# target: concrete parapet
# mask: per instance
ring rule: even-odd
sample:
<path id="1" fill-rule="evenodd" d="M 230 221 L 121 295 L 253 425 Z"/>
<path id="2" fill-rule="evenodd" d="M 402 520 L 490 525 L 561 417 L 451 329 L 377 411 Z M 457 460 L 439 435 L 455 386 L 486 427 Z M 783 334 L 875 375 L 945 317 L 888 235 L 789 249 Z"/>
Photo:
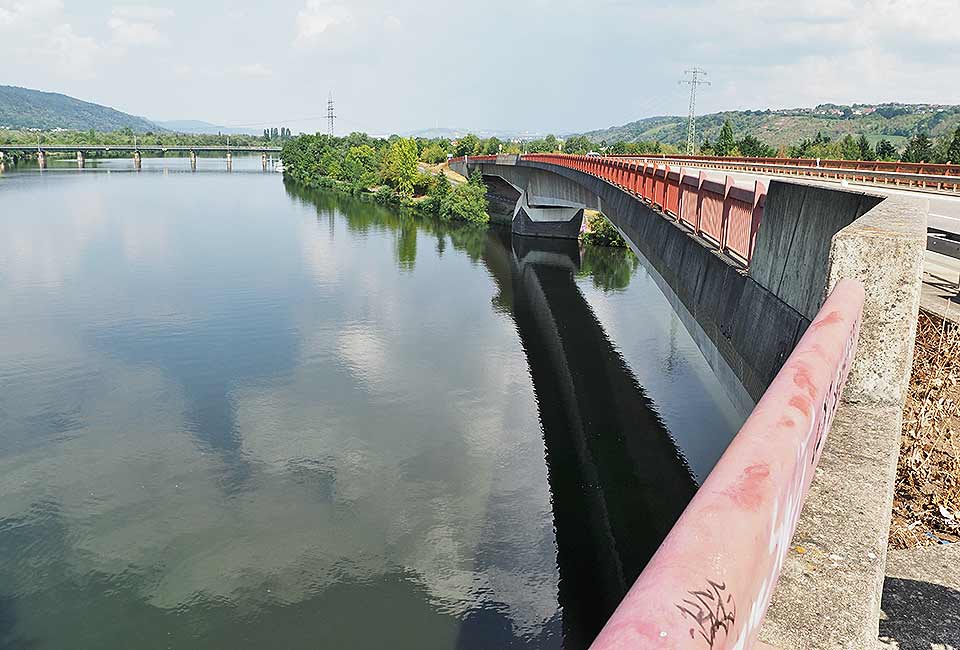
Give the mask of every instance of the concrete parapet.
<path id="1" fill-rule="evenodd" d="M 856 192 L 839 191 L 835 188 L 774 180 L 770 184 L 749 276 L 806 317 L 812 319 L 824 300 L 832 235 L 842 230 L 882 201 L 882 197 Z"/>
<path id="2" fill-rule="evenodd" d="M 922 263 L 926 240 L 927 199 L 895 196 L 885 199 L 832 237 L 825 283 L 829 289 L 841 278 L 856 278 L 865 284 L 866 294 L 859 347 L 827 442 L 761 633 L 761 639 L 781 649 L 856 649 L 876 647 L 892 499 L 900 446 L 902 411 L 910 373 L 921 287 Z"/>

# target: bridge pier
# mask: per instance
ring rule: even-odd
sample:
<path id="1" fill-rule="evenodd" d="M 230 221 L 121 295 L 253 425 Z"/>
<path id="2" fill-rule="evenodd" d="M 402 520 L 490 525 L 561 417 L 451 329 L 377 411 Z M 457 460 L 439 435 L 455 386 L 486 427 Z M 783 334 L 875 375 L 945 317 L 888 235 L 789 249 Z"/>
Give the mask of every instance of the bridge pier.
<path id="1" fill-rule="evenodd" d="M 267 154 L 266 152 L 262 152 L 261 156 L 262 166 L 263 171 L 266 172 L 268 168 Z"/>
<path id="2" fill-rule="evenodd" d="M 227 171 L 232 171 L 232 153 L 227 151 L 226 156 Z"/>
<path id="3" fill-rule="evenodd" d="M 46 155 L 43 150 L 38 150 L 37 155 L 38 163 L 41 170 L 46 168 L 47 164 Z"/>
<path id="4" fill-rule="evenodd" d="M 84 168 L 85 162 L 85 156 L 83 151 L 78 150 L 76 154 L 77 164 L 80 169 Z"/>
<path id="5" fill-rule="evenodd" d="M 140 151 L 135 151 L 133 155 L 133 160 L 136 171 L 141 171 L 141 155 Z"/>
<path id="6" fill-rule="evenodd" d="M 189 152 L 190 163 L 192 171 L 196 171 L 197 167 L 197 155 L 195 151 L 191 150 Z"/>

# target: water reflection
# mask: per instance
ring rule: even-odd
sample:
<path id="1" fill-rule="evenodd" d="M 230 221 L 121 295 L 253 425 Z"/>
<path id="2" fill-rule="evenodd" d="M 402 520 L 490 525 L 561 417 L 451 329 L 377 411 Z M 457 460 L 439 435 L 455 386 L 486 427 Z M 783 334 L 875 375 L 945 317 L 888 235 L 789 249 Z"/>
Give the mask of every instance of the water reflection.
<path id="1" fill-rule="evenodd" d="M 631 258 L 557 244 L 513 240 L 509 233 L 419 220 L 361 199 L 282 186 L 277 175 L 102 174 L 84 172 L 6 174 L 0 227 L 0 458 L 0 648 L 332 647 L 357 648 L 576 648 L 584 645 L 690 493 L 692 482 L 666 431 L 673 407 L 710 422 L 719 407 L 637 378 L 639 369 L 659 374 L 665 347 L 634 336 L 637 313 L 647 333 L 668 330 L 662 309 L 636 309 L 654 299 Z M 674 377 L 705 363 L 681 344 Z M 617 351 L 634 339 L 644 342 L 630 365 Z M 609 335 L 619 325 L 631 335 Z"/>
<path id="2" fill-rule="evenodd" d="M 575 242 L 518 237 L 503 233 L 491 234 L 484 260 L 496 279 L 501 292 L 496 302 L 509 307 L 525 350 L 535 390 L 545 442 L 560 572 L 559 597 L 563 612 L 564 648 L 586 648 L 661 542 L 697 488 L 696 480 L 646 393 L 613 345 L 573 280 L 582 268 L 580 250 Z M 591 255 L 597 269 L 610 271 L 593 277 L 601 287 L 615 287 L 630 275 L 619 270 L 618 263 L 630 269 L 629 257 L 612 250 Z"/>

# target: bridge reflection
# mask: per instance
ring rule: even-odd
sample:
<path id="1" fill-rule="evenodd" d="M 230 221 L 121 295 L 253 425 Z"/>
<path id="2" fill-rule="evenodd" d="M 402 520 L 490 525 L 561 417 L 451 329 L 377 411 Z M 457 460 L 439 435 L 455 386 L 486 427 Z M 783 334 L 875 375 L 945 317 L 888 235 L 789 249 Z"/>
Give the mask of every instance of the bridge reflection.
<path id="1" fill-rule="evenodd" d="M 563 633 L 566 648 L 586 648 L 637 577 L 697 489 L 696 480 L 648 396 L 610 340 L 573 279 L 582 262 L 576 241 L 515 237 L 508 232 L 490 232 L 482 259 L 500 287 L 496 305 L 512 316 L 527 356 L 537 400 L 546 449 L 560 576 L 559 599 L 563 612 Z"/>

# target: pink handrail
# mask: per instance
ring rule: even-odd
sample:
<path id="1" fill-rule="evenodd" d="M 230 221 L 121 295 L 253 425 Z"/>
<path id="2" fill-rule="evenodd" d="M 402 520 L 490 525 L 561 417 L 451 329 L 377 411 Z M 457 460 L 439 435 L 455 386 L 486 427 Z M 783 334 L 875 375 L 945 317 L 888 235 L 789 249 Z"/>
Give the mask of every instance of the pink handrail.
<path id="1" fill-rule="evenodd" d="M 862 283 L 844 279 L 838 283 L 777 376 L 659 548 L 592 645 L 592 650 L 613 650 L 661 648 L 675 650 L 745 650 L 753 645 L 773 592 L 856 351 L 864 294 Z"/>

